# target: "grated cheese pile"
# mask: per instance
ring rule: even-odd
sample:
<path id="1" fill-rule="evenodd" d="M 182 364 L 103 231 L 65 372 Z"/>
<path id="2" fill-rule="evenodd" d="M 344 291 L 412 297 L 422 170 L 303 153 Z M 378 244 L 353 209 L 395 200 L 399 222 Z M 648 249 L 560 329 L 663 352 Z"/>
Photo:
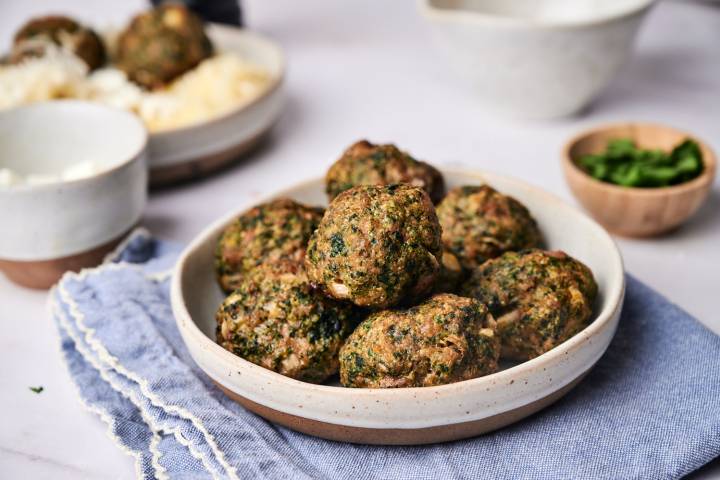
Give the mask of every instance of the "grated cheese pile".
<path id="1" fill-rule="evenodd" d="M 51 44 L 47 49 L 46 56 L 39 58 L 30 58 L 18 65 L 0 66 L 0 109 L 6 109 L 30 103 L 55 99 L 72 97 L 76 86 L 84 82 L 87 75 L 87 67 L 84 62 L 77 57 Z"/>
<path id="2" fill-rule="evenodd" d="M 29 59 L 18 65 L 0 66 L 0 109 L 11 108 L 30 103 L 61 98 L 73 98 L 93 101 L 129 110 L 139 115 L 151 132 L 178 128 L 209 120 L 248 103 L 262 94 L 270 85 L 270 76 L 267 71 L 231 53 L 221 53 L 204 61 L 194 69 L 181 76 L 164 89 L 151 92 L 146 91 L 129 81 L 123 72 L 111 67 L 100 69 L 88 74 L 86 64 L 70 53 L 56 47 L 43 57 Z"/>
<path id="3" fill-rule="evenodd" d="M 82 161 L 65 167 L 58 175 L 48 174 L 32 173 L 24 176 L 8 168 L 0 168 L 0 188 L 10 187 L 22 185 L 36 185 L 54 183 L 79 179 L 89 177 L 101 171 L 101 167 L 95 163 L 90 161 Z"/>

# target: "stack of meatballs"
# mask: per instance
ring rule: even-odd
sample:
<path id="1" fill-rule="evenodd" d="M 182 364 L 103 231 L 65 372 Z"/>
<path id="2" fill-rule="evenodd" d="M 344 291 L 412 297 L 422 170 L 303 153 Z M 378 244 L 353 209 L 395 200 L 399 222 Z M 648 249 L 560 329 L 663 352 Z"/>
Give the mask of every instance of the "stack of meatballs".
<path id="1" fill-rule="evenodd" d="M 72 53 L 82 60 L 90 71 L 103 67 L 110 56 L 116 67 L 124 71 L 130 80 L 147 89 L 157 89 L 163 87 L 213 54 L 213 47 L 209 38 L 206 34 L 202 20 L 184 6 L 176 3 L 167 3 L 137 15 L 119 35 L 113 55 L 108 55 L 108 50 L 98 34 L 74 19 L 58 15 L 35 18 L 26 23 L 14 36 L 12 49 L 8 59 L 11 63 L 21 63 L 28 58 L 44 56 L 55 48 L 61 48 Z"/>
<path id="2" fill-rule="evenodd" d="M 588 267 L 561 251 L 541 250 L 542 236 L 527 207 L 487 185 L 458 187 L 447 192 L 440 171 L 391 145 L 375 145 L 363 140 L 349 147 L 327 172 L 325 188 L 331 203 L 325 211 L 282 198 L 251 208 L 225 229 L 218 242 L 215 265 L 219 284 L 228 295 L 216 313 L 218 344 L 249 361 L 292 378 L 321 383 L 339 372 L 340 382 L 347 387 L 383 388 L 433 386 L 475 378 L 498 371 L 500 360 L 523 361 L 541 355 L 581 331 L 589 322 L 598 288 Z"/>

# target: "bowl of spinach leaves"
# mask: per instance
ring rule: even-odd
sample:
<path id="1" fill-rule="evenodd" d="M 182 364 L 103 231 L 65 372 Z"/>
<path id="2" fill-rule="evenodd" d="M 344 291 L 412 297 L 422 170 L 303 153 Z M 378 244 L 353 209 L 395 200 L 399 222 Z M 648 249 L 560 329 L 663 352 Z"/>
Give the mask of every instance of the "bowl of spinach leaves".
<path id="1" fill-rule="evenodd" d="M 565 146 L 563 153 L 563 167 L 570 189 L 578 200 L 592 216 L 612 232 L 628 236 L 648 236 L 660 234 L 676 228 L 696 212 L 705 200 L 712 187 L 716 166 L 715 155 L 707 144 L 692 135 L 668 126 L 644 123 L 624 123 L 593 128 L 574 137 Z"/>

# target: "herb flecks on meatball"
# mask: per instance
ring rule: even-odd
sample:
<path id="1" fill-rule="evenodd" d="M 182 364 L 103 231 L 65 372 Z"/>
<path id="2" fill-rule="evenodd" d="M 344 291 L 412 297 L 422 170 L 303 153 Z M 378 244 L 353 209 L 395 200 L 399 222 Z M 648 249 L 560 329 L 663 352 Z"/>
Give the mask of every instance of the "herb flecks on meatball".
<path id="1" fill-rule="evenodd" d="M 10 59 L 11 63 L 19 63 L 27 58 L 43 56 L 46 52 L 49 45 L 54 45 L 71 52 L 84 61 L 90 70 L 96 69 L 104 64 L 106 57 L 105 48 L 99 36 L 91 29 L 68 17 L 60 16 L 48 16 L 32 19 L 27 23 L 15 34 Z"/>
<path id="2" fill-rule="evenodd" d="M 205 32 L 202 20 L 184 6 L 177 4 L 164 4 L 154 9 L 137 15 L 120 35 L 118 39 L 116 58 L 118 67 L 124 71 L 132 81 L 148 89 L 155 89 L 165 85 L 212 55 L 213 47 Z"/>
<path id="3" fill-rule="evenodd" d="M 387 310 L 374 313 L 360 324 L 340 351 L 340 379 L 343 386 L 377 388 L 433 386 L 471 379 L 495 372 L 498 368 L 499 342 L 494 332 L 494 322 L 486 307 L 474 299 L 460 297 L 450 294 L 438 294 L 419 305 L 406 310 Z"/>
<path id="4" fill-rule="evenodd" d="M 430 196 L 433 202 L 439 202 L 445 191 L 444 179 L 438 170 L 426 163 L 415 159 L 392 144 L 384 145 L 376 145 L 362 139 L 349 147 L 343 154 L 330 168 L 326 176 L 326 192 L 331 200 L 344 191 L 359 185 L 386 185 L 400 183 L 404 183 L 423 188 Z"/>
<path id="5" fill-rule="evenodd" d="M 589 324 L 594 300 L 597 294 L 597 285 L 589 268 L 561 251 L 532 250 L 506 253 L 500 257 L 486 262 L 475 270 L 462 289 L 462 294 L 474 298 L 487 305 L 497 322 L 497 332 L 502 344 L 502 357 L 522 361 L 541 355 L 578 333 Z"/>
<path id="6" fill-rule="evenodd" d="M 437 211 L 438 218 L 443 230 L 442 239 L 445 247 L 456 255 L 465 269 L 471 269 L 481 264 L 487 259 L 494 258 L 507 251 L 515 251 L 539 246 L 541 237 L 537 224 L 525 206 L 513 198 L 502 194 L 487 185 L 481 186 L 465 186 L 452 189 L 438 206 Z"/>
<path id="7" fill-rule="evenodd" d="M 251 362 L 289 377 L 310 382 L 321 382 L 338 371 L 338 352 L 345 339 L 352 331 L 358 319 L 358 309 L 348 304 L 337 302 L 322 295 L 312 287 L 301 266 L 293 262 L 280 261 L 254 270 L 242 278 L 237 287 L 222 304 L 216 314 L 218 343 L 228 350 Z"/>
<path id="8" fill-rule="evenodd" d="M 400 184 L 387 186 L 359 186 L 343 192 L 329 206 L 319 226 L 311 238 L 305 259 L 310 279 L 331 296 L 352 302 L 360 306 L 376 308 L 386 308 L 403 302 L 418 299 L 431 290 L 440 271 L 440 258 L 442 251 L 440 241 L 440 229 L 432 202 L 424 190 L 409 185 Z"/>
<path id="9" fill-rule="evenodd" d="M 217 246 L 215 263 L 218 281 L 223 289 L 228 293 L 234 289 L 244 274 L 260 265 L 285 260 L 293 261 L 299 264 L 303 262 L 307 245 L 312 234 L 319 224 L 323 213 L 322 209 L 306 206 L 289 199 L 278 199 L 255 207 L 245 212 L 223 231 Z"/>

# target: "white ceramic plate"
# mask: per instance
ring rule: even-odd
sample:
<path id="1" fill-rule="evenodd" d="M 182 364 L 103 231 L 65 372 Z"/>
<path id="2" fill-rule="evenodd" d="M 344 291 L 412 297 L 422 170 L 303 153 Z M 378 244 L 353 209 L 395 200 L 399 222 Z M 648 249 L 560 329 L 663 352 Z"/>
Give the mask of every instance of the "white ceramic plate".
<path id="1" fill-rule="evenodd" d="M 333 385 L 317 385 L 294 380 L 250 363 L 225 350 L 215 343 L 215 312 L 224 297 L 215 280 L 213 262 L 216 242 L 223 228 L 251 205 L 246 205 L 207 228 L 186 249 L 179 260 L 172 285 L 172 305 L 178 327 L 195 361 L 227 394 L 253 411 L 273 421 L 300 431 L 336 440 L 364 443 L 393 444 L 414 444 L 444 441 L 472 436 L 504 426 L 537 411 L 559 398 L 580 380 L 604 353 L 615 332 L 621 309 L 625 287 L 622 260 L 616 245 L 604 229 L 583 214 L 542 190 L 513 179 L 493 174 L 443 170 L 449 188 L 461 185 L 487 183 L 523 202 L 537 219 L 549 247 L 564 250 L 585 263 L 593 270 L 600 291 L 591 325 L 570 340 L 537 358 L 488 376 L 438 387 L 395 389 L 351 389 Z M 317 179 L 278 193 L 269 198 L 287 196 L 308 204 L 326 204 L 323 179 Z"/>
<path id="2" fill-rule="evenodd" d="M 283 85 L 285 70 L 285 60 L 281 47 L 268 38 L 250 31 L 215 24 L 211 24 L 206 31 L 218 51 L 232 52 L 268 71 L 272 80 L 265 92 L 256 99 L 219 117 L 190 126 L 152 133 L 149 140 L 151 179 L 152 184 L 170 183 L 214 170 L 233 160 L 254 146 L 261 137 L 277 120 L 283 105 Z"/>

